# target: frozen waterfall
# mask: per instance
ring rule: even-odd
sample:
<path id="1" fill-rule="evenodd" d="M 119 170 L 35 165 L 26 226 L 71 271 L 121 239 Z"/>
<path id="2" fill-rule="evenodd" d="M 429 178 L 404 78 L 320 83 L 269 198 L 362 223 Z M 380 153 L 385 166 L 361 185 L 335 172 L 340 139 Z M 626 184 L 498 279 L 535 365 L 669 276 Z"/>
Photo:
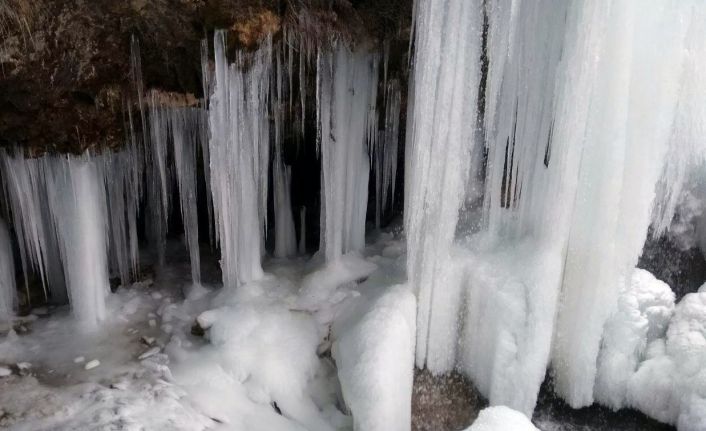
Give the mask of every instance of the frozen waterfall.
<path id="1" fill-rule="evenodd" d="M 703 142 L 704 110 L 693 98 L 706 96 L 703 83 L 697 77 L 706 66 L 700 40 L 704 40 L 704 6 L 698 2 L 564 2 L 540 1 L 438 2 L 416 1 L 411 131 L 407 149 L 405 223 L 408 239 L 408 275 L 418 294 L 417 364 L 439 373 L 461 366 L 493 404 L 505 404 L 531 415 L 547 367 L 551 362 L 557 392 L 575 408 L 592 404 L 597 360 L 604 324 L 615 310 L 620 287 L 630 279 L 652 220 L 672 220 L 671 192 L 681 188 L 690 165 L 704 159 Z M 483 131 L 474 129 L 481 64 L 481 31 L 486 16 L 488 72 L 486 79 Z M 476 218 L 476 223 L 458 225 L 459 211 L 465 218 Z M 476 164 L 487 153 L 484 176 Z"/>

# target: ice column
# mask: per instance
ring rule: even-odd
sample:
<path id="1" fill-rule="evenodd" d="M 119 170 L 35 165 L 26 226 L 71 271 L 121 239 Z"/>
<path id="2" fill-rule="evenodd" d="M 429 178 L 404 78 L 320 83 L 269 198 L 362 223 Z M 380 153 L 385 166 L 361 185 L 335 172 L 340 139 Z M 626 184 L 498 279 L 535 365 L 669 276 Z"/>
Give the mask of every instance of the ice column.
<path id="1" fill-rule="evenodd" d="M 416 360 L 417 366 L 424 367 L 427 362 L 430 325 L 434 296 L 445 296 L 443 278 L 445 265 L 449 260 L 460 206 L 464 197 L 469 165 L 481 155 L 482 145 L 474 137 L 474 129 L 480 68 L 481 0 L 457 0 L 435 1 L 421 0 L 416 3 L 414 72 L 410 92 L 411 131 L 408 127 L 405 218 L 408 247 L 407 271 L 409 280 L 418 297 Z M 452 335 L 448 339 L 452 345 L 441 349 L 452 349 L 458 339 Z"/>
<path id="2" fill-rule="evenodd" d="M 12 319 L 17 300 L 16 297 L 17 292 L 16 287 L 15 270 L 12 247 L 9 232 L 7 226 L 4 221 L 0 218 L 0 322 L 5 322 Z"/>
<path id="3" fill-rule="evenodd" d="M 270 39 L 245 62 L 245 53 L 229 66 L 225 54 L 225 33 L 219 30 L 214 37 L 215 61 L 213 88 L 209 103 L 209 121 L 210 135 L 209 146 L 211 186 L 217 235 L 221 250 L 221 264 L 225 286 L 234 287 L 262 276 L 261 257 L 264 219 L 266 214 L 267 183 L 269 156 L 269 127 L 267 115 L 267 98 L 270 84 L 272 43 Z"/>
<path id="4" fill-rule="evenodd" d="M 350 51 L 342 45 L 337 45 L 332 51 L 320 52 L 317 59 L 317 112 L 318 132 L 317 141 L 321 153 L 322 167 L 322 204 L 321 247 L 328 261 L 336 260 L 346 252 L 363 249 L 365 237 L 365 224 L 370 163 L 366 146 L 371 134 L 371 119 L 376 117 L 376 105 L 378 57 L 361 49 Z"/>
<path id="5" fill-rule="evenodd" d="M 557 390 L 574 408 L 592 404 L 597 358 L 605 321 L 615 309 L 620 285 L 627 282 L 640 254 L 650 224 L 652 207 L 664 207 L 656 198 L 657 184 L 664 170 L 665 157 L 675 134 L 689 137 L 692 128 L 678 122 L 682 105 L 689 98 L 682 89 L 693 85 L 695 66 L 690 60 L 690 48 L 703 33 L 693 30 L 704 25 L 699 20 L 706 6 L 699 2 L 629 2 L 613 2 L 611 6 L 595 4 L 579 4 L 580 12 L 576 42 L 598 31 L 603 37 L 590 49 L 570 46 L 587 65 L 595 62 L 590 94 L 591 105 L 583 121 L 585 125 L 584 141 L 565 263 L 562 298 L 556 332 L 553 362 Z M 687 113 L 696 124 L 703 124 L 703 107 Z M 684 139 L 681 149 L 693 153 L 689 139 Z"/>
<path id="6" fill-rule="evenodd" d="M 46 167 L 47 193 L 53 219 L 53 226 L 56 231 L 73 313 L 82 327 L 89 330 L 96 328 L 99 322 L 105 319 L 105 297 L 109 290 L 106 235 L 108 230 L 106 219 L 105 191 L 97 162 L 88 155 L 78 157 L 70 156 L 64 158 L 45 157 L 44 162 Z"/>

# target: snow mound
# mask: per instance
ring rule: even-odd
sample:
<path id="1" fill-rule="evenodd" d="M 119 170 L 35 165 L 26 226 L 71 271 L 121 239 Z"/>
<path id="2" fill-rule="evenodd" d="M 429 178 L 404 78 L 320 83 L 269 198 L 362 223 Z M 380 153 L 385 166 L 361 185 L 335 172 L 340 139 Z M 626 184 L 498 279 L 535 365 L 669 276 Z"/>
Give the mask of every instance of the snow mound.
<path id="1" fill-rule="evenodd" d="M 369 299 L 364 293 L 350 312 L 350 317 L 335 325 L 333 334 L 336 339 L 331 352 L 336 361 L 344 399 L 353 414 L 355 429 L 369 431 L 407 431 L 411 429 L 411 402 L 413 379 L 416 312 L 416 298 L 405 285 L 397 285 L 386 289 L 382 294 L 372 295 Z"/>
<path id="2" fill-rule="evenodd" d="M 249 386 L 265 392 L 268 397 L 286 397 L 292 393 L 302 393 L 308 379 L 314 375 L 318 362 L 316 351 L 319 339 L 318 329 L 313 319 L 306 313 L 292 312 L 282 306 L 272 305 L 260 306 L 248 304 L 239 304 L 208 311 L 199 317 L 199 322 L 208 320 L 212 322 L 207 335 L 212 344 L 217 347 L 230 366 L 232 373 L 241 381 L 247 380 Z M 287 382 L 286 388 L 282 383 Z"/>
<path id="3" fill-rule="evenodd" d="M 474 423 L 465 431 L 539 431 L 524 414 L 505 406 L 495 406 L 483 409 Z"/>
<path id="4" fill-rule="evenodd" d="M 641 269 L 635 269 L 629 282 L 624 285 L 618 300 L 618 311 L 606 322 L 599 358 L 594 396 L 597 401 L 617 410 L 625 405 L 628 381 L 638 368 L 639 363 L 643 361 L 648 344 L 657 339 L 664 337 L 670 320 L 674 312 L 675 295 L 667 284 L 657 279 L 648 271 Z"/>
<path id="5" fill-rule="evenodd" d="M 367 277 L 377 269 L 377 265 L 361 257 L 357 253 L 353 252 L 342 256 L 335 260 L 326 263 L 325 266 L 305 276 L 301 283 L 301 287 L 299 293 L 298 306 L 303 309 L 312 311 L 321 309 L 323 304 L 327 303 L 332 304 L 340 303 L 348 295 L 340 287 L 348 285 L 356 281 Z"/>

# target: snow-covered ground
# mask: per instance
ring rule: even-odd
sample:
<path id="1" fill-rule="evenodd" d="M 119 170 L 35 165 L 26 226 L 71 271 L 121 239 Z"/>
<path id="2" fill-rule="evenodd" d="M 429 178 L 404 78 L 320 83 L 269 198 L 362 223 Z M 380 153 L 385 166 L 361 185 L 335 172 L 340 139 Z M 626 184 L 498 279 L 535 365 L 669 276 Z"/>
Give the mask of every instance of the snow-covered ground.
<path id="1" fill-rule="evenodd" d="M 179 250 L 153 278 L 122 288 L 107 297 L 107 319 L 95 333 L 80 332 L 67 308 L 35 309 L 33 314 L 15 322 L 15 330 L 0 332 L 0 427 L 17 430 L 116 429 L 343 430 L 355 429 L 408 429 L 411 403 L 415 298 L 403 284 L 404 262 L 400 263 L 403 247 L 389 234 L 383 234 L 361 254 L 348 254 L 335 264 L 324 266 L 318 258 L 266 261 L 264 278 L 233 290 L 221 289 L 219 285 L 191 286 L 189 264 L 178 243 L 169 248 Z M 217 279 L 219 275 L 206 273 L 204 279 Z"/>

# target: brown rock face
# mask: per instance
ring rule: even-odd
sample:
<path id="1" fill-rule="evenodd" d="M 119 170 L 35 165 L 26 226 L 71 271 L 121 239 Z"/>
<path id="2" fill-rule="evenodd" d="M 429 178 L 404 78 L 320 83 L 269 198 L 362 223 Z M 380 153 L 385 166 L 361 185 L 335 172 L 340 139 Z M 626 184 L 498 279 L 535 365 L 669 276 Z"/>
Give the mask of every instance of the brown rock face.
<path id="1" fill-rule="evenodd" d="M 201 96 L 200 41 L 205 38 L 211 40 L 214 28 L 230 29 L 229 50 L 254 48 L 268 35 L 279 36 L 285 26 L 295 32 L 302 32 L 313 38 L 341 38 L 351 41 L 361 39 L 406 38 L 411 20 L 411 0 L 373 1 L 309 0 L 0 0 L 0 146 L 18 146 L 30 152 L 81 152 L 88 148 L 121 146 L 124 139 L 126 104 L 134 104 L 131 76 L 131 39 L 139 40 L 144 86 L 168 93 L 190 94 L 197 98 Z"/>

